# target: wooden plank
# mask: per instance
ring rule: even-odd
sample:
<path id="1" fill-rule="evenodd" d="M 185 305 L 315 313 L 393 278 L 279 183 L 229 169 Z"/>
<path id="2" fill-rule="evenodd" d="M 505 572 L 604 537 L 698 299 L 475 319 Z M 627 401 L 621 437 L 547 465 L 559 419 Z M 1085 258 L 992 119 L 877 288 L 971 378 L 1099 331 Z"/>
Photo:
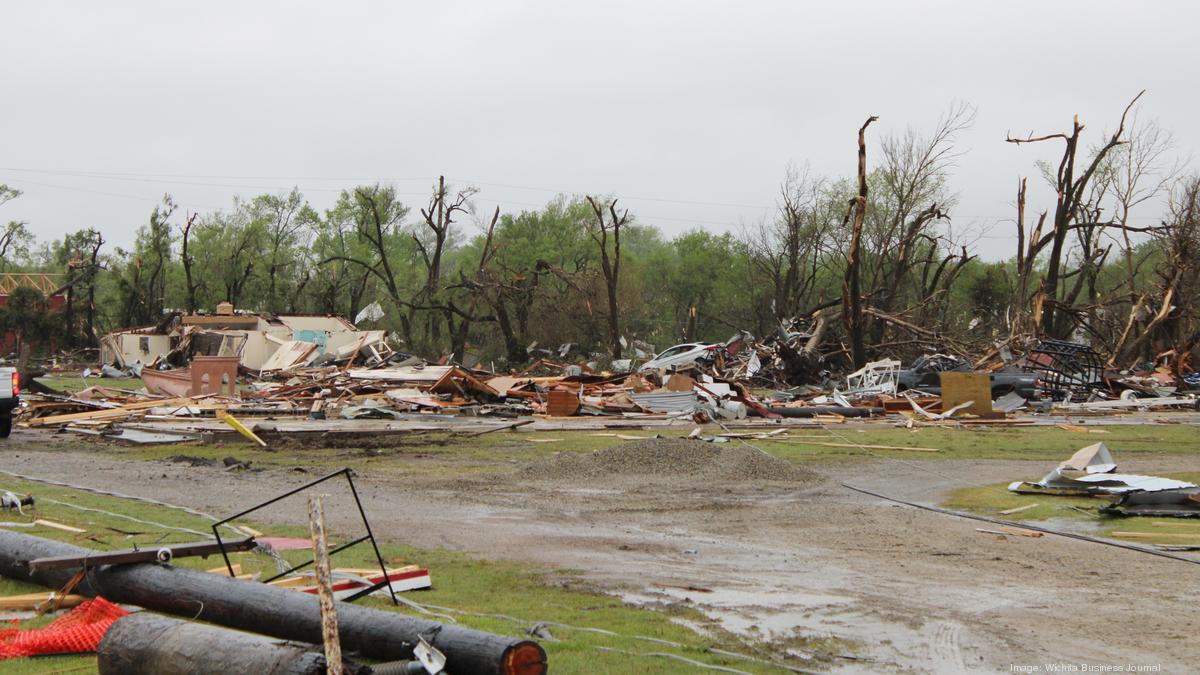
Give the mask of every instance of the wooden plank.
<path id="1" fill-rule="evenodd" d="M 937 448 L 915 447 L 880 445 L 873 445 L 846 443 L 820 442 L 808 441 L 801 441 L 800 444 L 806 445 L 826 447 L 849 448 L 875 449 L 884 450 L 895 450 L 925 452 L 940 452 L 943 450 Z"/>
<path id="2" fill-rule="evenodd" d="M 52 521 L 43 519 L 34 519 L 35 524 L 53 528 L 72 533 L 84 533 L 88 530 Z"/>
<path id="3" fill-rule="evenodd" d="M 230 574 L 229 568 L 223 565 L 206 570 L 206 572 L 220 575 L 229 576 Z M 242 575 L 242 567 L 240 563 L 234 563 L 232 566 L 233 576 L 236 577 Z"/>
<path id="4" fill-rule="evenodd" d="M 351 568 L 339 567 L 332 570 L 332 574 L 344 574 L 358 576 L 365 578 L 369 578 L 379 576 L 380 572 L 379 568 Z M 386 573 L 390 575 L 407 573 L 417 571 L 423 569 L 418 565 L 409 565 L 397 568 L 387 568 Z"/>
<path id="5" fill-rule="evenodd" d="M 1043 532 L 1010 526 L 1001 526 L 999 530 L 1006 534 L 1034 538 L 1039 538 L 1044 536 Z"/>
<path id="6" fill-rule="evenodd" d="M 43 606 L 57 602 L 57 606 L 63 608 L 74 607 L 89 599 L 85 596 L 72 594 L 60 597 L 57 593 L 44 591 L 33 593 L 0 597 L 0 610 L 36 610 Z"/>
<path id="7" fill-rule="evenodd" d="M 1027 505 L 1000 511 L 998 515 L 1010 515 L 1022 512 L 1027 510 L 1032 509 L 1040 505 L 1039 503 L 1033 503 Z"/>
<path id="8" fill-rule="evenodd" d="M 286 577 L 267 582 L 267 585 L 283 588 L 293 588 L 306 587 L 312 583 L 312 578 L 304 576 L 297 576 L 293 577 Z"/>
<path id="9" fill-rule="evenodd" d="M 976 528 L 977 532 L 1004 536 L 1002 535 L 1020 536 L 1034 538 L 1038 538 L 1044 535 L 1042 532 L 1009 526 L 1002 526 L 998 529 Z"/>

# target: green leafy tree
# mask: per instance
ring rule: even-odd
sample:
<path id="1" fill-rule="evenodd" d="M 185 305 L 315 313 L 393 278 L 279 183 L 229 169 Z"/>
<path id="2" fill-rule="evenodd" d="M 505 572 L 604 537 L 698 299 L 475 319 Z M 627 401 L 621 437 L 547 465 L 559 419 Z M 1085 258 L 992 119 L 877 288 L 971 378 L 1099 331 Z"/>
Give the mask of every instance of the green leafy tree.
<path id="1" fill-rule="evenodd" d="M 405 229 L 405 220 L 410 210 L 397 199 L 394 188 L 377 184 L 342 192 L 335 207 L 326 215 L 325 224 L 318 237 L 327 254 L 318 264 L 336 277 L 344 276 L 350 268 L 356 268 L 359 276 L 349 273 L 350 288 L 363 288 L 367 278 L 373 278 L 392 307 L 404 338 L 410 346 L 413 341 L 413 314 L 410 290 L 417 276 L 414 272 L 415 257 L 411 234 Z M 357 302 L 351 302 L 351 309 L 357 311 Z"/>
<path id="2" fill-rule="evenodd" d="M 20 353 L 22 347 L 27 346 L 34 351 L 41 350 L 53 345 L 59 333 L 60 321 L 55 313 L 50 313 L 46 299 L 41 290 L 28 286 L 19 286 L 13 290 L 4 306 L 0 308 L 0 333 L 11 332 L 15 337 L 16 352 Z"/>
<path id="3" fill-rule="evenodd" d="M 117 263 L 115 267 L 122 308 L 121 321 L 123 325 L 143 325 L 156 322 L 161 318 L 166 304 L 167 278 L 172 257 L 173 235 L 169 219 L 177 208 L 168 194 L 161 204 L 154 208 L 148 224 L 138 229 L 133 251 L 117 250 Z"/>
<path id="4" fill-rule="evenodd" d="M 252 226 L 261 231 L 265 256 L 262 274 L 265 296 L 259 304 L 262 309 L 275 313 L 296 310 L 298 296 L 311 277 L 302 265 L 302 251 L 309 243 L 318 215 L 304 200 L 298 189 L 294 188 L 285 196 L 259 195 L 247 205 Z"/>

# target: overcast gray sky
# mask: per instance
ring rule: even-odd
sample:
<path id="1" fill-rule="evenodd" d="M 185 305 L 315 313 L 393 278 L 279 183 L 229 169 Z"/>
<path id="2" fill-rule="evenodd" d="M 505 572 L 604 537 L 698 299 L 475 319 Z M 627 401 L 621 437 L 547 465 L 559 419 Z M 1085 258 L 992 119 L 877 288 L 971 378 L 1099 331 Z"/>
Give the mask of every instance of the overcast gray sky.
<path id="1" fill-rule="evenodd" d="M 1141 113 L 1175 132 L 1181 154 L 1190 156 L 1199 144 L 1196 28 L 1200 4 L 1184 2 L 760 2 L 202 2 L 6 2 L 0 21 L 0 180 L 26 193 L 0 208 L 0 220 L 26 220 L 43 239 L 94 225 L 114 244 L 127 245 L 165 191 L 190 210 L 228 207 L 234 196 L 299 187 L 317 208 L 330 206 L 338 190 L 363 181 L 392 180 L 418 204 L 437 174 L 480 186 L 479 207 L 517 211 L 542 204 L 558 192 L 615 193 L 644 221 L 673 234 L 692 227 L 727 229 L 768 214 L 787 162 L 809 162 L 817 172 L 850 176 L 855 169 L 856 129 L 870 113 L 881 117 L 871 134 L 932 125 L 953 99 L 977 105 L 976 123 L 960 138 L 963 151 L 952 182 L 960 197 L 954 226 L 986 233 L 976 247 L 986 258 L 1008 257 L 1015 186 L 1020 175 L 1034 175 L 1034 160 L 1058 156 L 1059 144 L 1017 147 L 1003 142 L 1006 133 L 1067 131 L 1076 112 L 1088 126 L 1089 145 L 1115 125 L 1126 102 L 1145 87 Z M 1030 197 L 1031 211 L 1050 205 L 1044 189 Z"/>

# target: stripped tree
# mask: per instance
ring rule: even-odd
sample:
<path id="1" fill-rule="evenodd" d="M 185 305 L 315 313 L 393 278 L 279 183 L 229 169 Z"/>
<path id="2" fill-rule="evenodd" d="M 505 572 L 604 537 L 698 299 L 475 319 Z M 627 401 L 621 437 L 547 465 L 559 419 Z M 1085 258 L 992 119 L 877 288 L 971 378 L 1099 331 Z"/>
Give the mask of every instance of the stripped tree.
<path id="1" fill-rule="evenodd" d="M 1182 376 L 1190 356 L 1200 342 L 1200 310 L 1195 301 L 1200 294 L 1200 187 L 1200 177 L 1192 176 L 1177 185 L 1171 196 L 1169 217 L 1165 227 L 1157 231 L 1154 243 L 1163 257 L 1157 269 L 1157 288 L 1140 303 L 1146 318 L 1134 337 L 1123 343 L 1115 361 L 1132 366 L 1134 361 L 1148 357 L 1172 357 L 1170 363 L 1177 376 Z"/>
<path id="2" fill-rule="evenodd" d="M 629 211 L 624 209 L 619 215 L 616 208 L 617 199 L 599 201 L 588 195 L 587 200 L 595 217 L 584 221 L 586 231 L 598 248 L 600 256 L 601 270 L 604 279 L 608 309 L 608 325 L 610 353 L 614 360 L 621 358 L 622 350 L 619 316 L 618 288 L 621 263 L 621 230 L 628 223 Z"/>
<path id="3" fill-rule="evenodd" d="M 451 339 L 450 350 L 461 358 L 463 345 L 457 343 L 456 323 L 460 321 L 469 326 L 477 317 L 460 307 L 443 292 L 443 270 L 447 249 L 453 242 L 454 226 L 460 216 L 469 215 L 472 211 L 470 200 L 478 192 L 477 188 L 467 187 L 452 194 L 443 176 L 439 176 L 427 206 L 421 209 L 422 226 L 411 234 L 425 268 L 425 282 L 414 296 L 410 304 L 412 311 L 429 310 L 435 312 L 425 326 L 425 336 L 431 346 L 441 347 L 442 325 L 443 320 Z"/>
<path id="4" fill-rule="evenodd" d="M 185 224 L 181 228 L 181 245 L 180 258 L 185 277 L 185 300 L 186 310 L 189 314 L 195 313 L 198 308 L 197 303 L 197 294 L 202 282 L 196 278 L 194 271 L 195 260 L 190 249 L 192 228 L 199 213 L 191 213 L 186 216 Z"/>
<path id="5" fill-rule="evenodd" d="M 763 305 L 758 328 L 762 332 L 807 312 L 807 306 L 812 305 L 821 275 L 828 267 L 832 231 L 838 224 L 837 205 L 827 198 L 827 180 L 812 175 L 808 168 L 800 169 L 789 165 L 779 191 L 776 217 L 745 229 L 741 237 L 741 243 L 747 252 L 752 274 L 765 276 L 769 284 L 759 305 Z"/>
<path id="6" fill-rule="evenodd" d="M 1048 177 L 1057 195 L 1050 230 L 1029 244 L 1025 257 L 1035 258 L 1048 247 L 1049 255 L 1044 273 L 1032 304 L 1034 333 L 1065 339 L 1074 326 L 1070 320 L 1072 307 L 1063 302 L 1062 278 L 1069 273 L 1065 267 L 1068 260 L 1068 235 L 1074 230 L 1104 227 L 1119 228 L 1128 231 L 1150 231 L 1128 225 L 1120 226 L 1113 221 L 1101 222 L 1098 218 L 1100 212 L 1089 199 L 1092 181 L 1110 151 L 1127 142 L 1123 137 L 1127 117 L 1130 110 L 1142 95 L 1143 90 L 1126 106 L 1116 130 L 1107 141 L 1095 151 L 1085 165 L 1076 163 L 1083 126 L 1076 114 L 1071 132 L 1019 138 L 1007 137 L 1008 143 L 1021 144 L 1060 140 L 1065 144 L 1057 169 L 1050 172 Z"/>
<path id="7" fill-rule="evenodd" d="M 865 133 L 868 126 L 877 120 L 878 116 L 870 116 L 860 128 L 858 135 L 858 195 L 850 201 L 843 222 L 843 227 L 853 219 L 842 290 L 842 313 L 843 325 L 851 345 L 851 355 L 855 368 L 862 368 L 866 363 L 865 343 L 863 332 L 863 313 L 860 280 L 860 250 L 868 193 Z"/>
<path id="8" fill-rule="evenodd" d="M 946 186 L 949 173 L 960 154 L 955 144 L 956 137 L 973 123 L 975 111 L 968 103 L 953 103 L 928 135 L 909 127 L 903 134 L 888 134 L 881 140 L 879 167 L 872 173 L 873 195 L 868 211 L 869 218 L 863 237 L 867 245 L 869 280 L 867 287 L 873 291 L 871 306 L 875 312 L 912 314 L 915 324 L 948 323 L 946 292 L 963 268 L 973 257 L 961 246 L 936 230 L 937 225 L 950 222 L 949 212 L 955 199 Z M 874 343 L 880 343 L 884 335 L 884 321 L 873 322 L 869 335 Z"/>

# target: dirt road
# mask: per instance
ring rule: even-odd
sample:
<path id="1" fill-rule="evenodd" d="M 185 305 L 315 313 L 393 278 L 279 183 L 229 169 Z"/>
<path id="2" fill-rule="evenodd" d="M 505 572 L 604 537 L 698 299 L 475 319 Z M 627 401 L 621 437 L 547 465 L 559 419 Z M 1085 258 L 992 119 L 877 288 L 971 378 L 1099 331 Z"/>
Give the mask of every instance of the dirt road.
<path id="1" fill-rule="evenodd" d="M 1200 566 L 1057 537 L 1005 539 L 975 531 L 981 524 L 905 507 L 845 490 L 840 481 L 931 505 L 956 487 L 1038 477 L 1048 469 L 1043 462 L 941 460 L 898 462 L 883 459 L 840 466 L 811 466 L 812 475 L 733 479 L 712 471 L 689 474 L 547 470 L 547 466 L 522 467 L 514 474 L 431 480 L 364 474 L 358 480 L 372 522 L 380 537 L 421 547 L 439 547 L 581 571 L 590 584 L 638 603 L 688 603 L 728 628 L 781 643 L 792 635 L 853 640 L 858 660 L 838 659 L 836 668 L 849 672 L 891 672 L 902 668 L 922 672 L 1004 671 L 1053 663 L 1161 666 L 1161 672 L 1185 672 L 1200 660 L 1200 647 L 1191 638 L 1200 629 L 1191 594 Z M 99 446 L 19 429 L 10 441 L 3 464 L 8 470 L 132 493 L 226 514 L 312 478 L 280 470 L 240 474 L 170 462 L 120 461 Z M 1198 462 L 1179 455 L 1124 463 L 1123 471 L 1195 471 Z M 295 524 L 299 510 L 268 512 L 265 517 Z M 348 510 L 333 505 L 330 514 L 345 514 L 334 526 L 351 527 Z"/>

